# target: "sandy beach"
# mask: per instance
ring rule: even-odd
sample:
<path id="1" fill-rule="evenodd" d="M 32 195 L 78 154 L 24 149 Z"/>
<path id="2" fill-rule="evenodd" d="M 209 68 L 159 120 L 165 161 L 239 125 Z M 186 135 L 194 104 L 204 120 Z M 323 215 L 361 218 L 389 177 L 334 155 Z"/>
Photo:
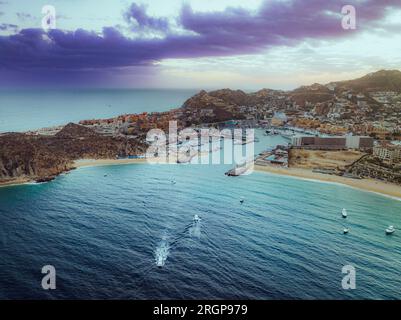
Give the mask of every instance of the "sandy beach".
<path id="1" fill-rule="evenodd" d="M 74 161 L 74 167 L 78 168 L 81 167 L 98 166 L 113 165 L 117 165 L 134 164 L 147 163 L 147 159 L 142 158 L 140 159 L 82 159 Z"/>
<path id="2" fill-rule="evenodd" d="M 312 172 L 312 170 L 296 168 L 285 168 L 269 166 L 265 166 L 255 165 L 255 169 L 256 171 L 272 173 L 273 174 L 284 175 L 299 178 L 313 180 L 317 180 L 327 182 L 344 184 L 345 185 L 366 191 L 377 193 L 388 196 L 397 198 L 401 200 L 401 186 L 372 179 L 355 179 L 342 177 L 340 176 L 324 174 Z"/>
<path id="3" fill-rule="evenodd" d="M 32 182 L 32 180 L 27 178 L 20 178 L 11 180 L 8 181 L 4 181 L 0 182 L 0 187 L 5 187 L 21 185 L 27 183 Z"/>
<path id="4" fill-rule="evenodd" d="M 322 181 L 325 182 L 338 183 L 359 189 L 397 198 L 401 200 L 401 186 L 372 179 L 354 179 L 333 175 L 324 174 L 313 172 L 309 169 L 293 168 L 284 168 L 280 167 L 255 165 L 255 171 L 264 172 L 281 175 L 289 176 L 297 178 Z M 148 163 L 148 159 L 82 159 L 74 161 L 74 167 L 78 168 L 82 167 L 99 166 L 117 165 L 140 164 L 144 164 Z M 32 182 L 32 180 L 25 178 L 16 179 L 4 182 L 0 182 L 0 187 L 18 185 Z"/>

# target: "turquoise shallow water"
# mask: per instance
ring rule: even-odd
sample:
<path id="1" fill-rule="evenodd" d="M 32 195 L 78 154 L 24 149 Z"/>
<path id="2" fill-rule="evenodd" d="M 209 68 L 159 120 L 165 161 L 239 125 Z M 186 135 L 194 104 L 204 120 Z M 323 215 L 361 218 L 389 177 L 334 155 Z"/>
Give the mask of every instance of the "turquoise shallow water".
<path id="1" fill-rule="evenodd" d="M 401 219 L 401 202 L 381 196 L 338 185 L 308 181 L 256 172 L 251 175 L 233 178 L 223 175 L 230 165 L 154 165 L 139 164 L 81 168 L 50 183 L 0 188 L 0 298 L 113 298 L 147 299 L 151 298 L 272 299 L 343 299 L 358 298 L 381 299 L 399 299 L 401 292 L 401 233 L 397 232 L 392 236 L 386 236 L 383 229 L 391 223 L 399 228 Z M 41 267 L 47 264 L 55 265 L 57 272 L 57 290 L 49 292 L 41 289 Z M 356 267 L 356 290 L 346 291 L 341 288 L 341 269 L 346 263 Z M 346 222 L 351 231 L 348 235 L 341 234 L 345 221 L 340 217 L 343 206 L 350 212 Z M 197 213 L 202 219 L 200 225 L 193 225 L 192 218 Z M 161 257 L 165 265 L 161 268 L 157 267 L 156 262 Z M 241 197 L 245 198 L 244 204 L 238 203 Z"/>

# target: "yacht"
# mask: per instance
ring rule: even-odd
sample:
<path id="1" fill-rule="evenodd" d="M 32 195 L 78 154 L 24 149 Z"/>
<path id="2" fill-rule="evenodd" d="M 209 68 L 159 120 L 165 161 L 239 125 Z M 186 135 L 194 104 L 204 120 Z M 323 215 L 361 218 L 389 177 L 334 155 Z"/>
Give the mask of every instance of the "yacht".
<path id="1" fill-rule="evenodd" d="M 201 218 L 196 214 L 195 213 L 193 220 L 196 224 L 197 223 L 201 221 Z"/>
<path id="2" fill-rule="evenodd" d="M 348 214 L 347 215 L 347 211 L 344 207 L 342 210 L 342 217 L 345 218 L 346 218 Z"/>
<path id="3" fill-rule="evenodd" d="M 343 231 L 344 235 L 345 234 L 349 233 L 349 229 L 348 228 L 344 228 Z"/>
<path id="4" fill-rule="evenodd" d="M 389 226 L 385 231 L 387 235 L 393 234 L 395 231 L 395 230 L 394 226 Z"/>

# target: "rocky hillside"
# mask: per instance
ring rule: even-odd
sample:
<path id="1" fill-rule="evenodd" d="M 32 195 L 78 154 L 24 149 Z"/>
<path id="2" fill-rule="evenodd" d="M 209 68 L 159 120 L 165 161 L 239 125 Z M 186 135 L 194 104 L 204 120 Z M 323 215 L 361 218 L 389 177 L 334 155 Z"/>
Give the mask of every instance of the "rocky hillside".
<path id="1" fill-rule="evenodd" d="M 368 74 L 361 78 L 347 81 L 338 82 L 332 83 L 336 86 L 336 90 L 352 90 L 364 92 L 383 91 L 390 91 L 401 92 L 401 72 L 398 70 L 381 70 L 376 72 Z"/>
<path id="2" fill-rule="evenodd" d="M 223 121 L 231 119 L 236 117 L 235 112 L 238 107 L 236 103 L 236 94 L 231 95 L 234 91 L 227 89 L 216 91 L 209 93 L 203 90 L 197 94 L 190 98 L 181 106 L 185 109 L 197 110 L 198 112 L 202 109 L 212 109 L 214 114 L 213 118 L 206 119 L 208 122 Z"/>
<path id="3" fill-rule="evenodd" d="M 268 104 L 275 97 L 281 96 L 289 99 L 302 108 L 306 108 L 307 102 L 314 103 L 323 103 L 333 101 L 336 94 L 345 91 L 351 91 L 355 93 L 367 93 L 366 99 L 373 105 L 378 104 L 369 97 L 369 93 L 377 91 L 390 91 L 401 92 L 401 72 L 397 70 L 382 70 L 367 75 L 361 78 L 347 81 L 335 82 L 324 85 L 316 83 L 309 86 L 302 86 L 291 91 L 279 91 L 267 89 L 263 89 L 257 92 L 249 93 L 239 90 L 224 89 L 207 92 L 203 90 L 189 99 L 183 104 L 183 108 L 198 109 L 212 109 L 216 112 L 229 112 L 224 116 L 228 117 L 234 117 L 240 106 L 252 106 Z"/>
<path id="4" fill-rule="evenodd" d="M 291 100 L 295 101 L 299 106 L 304 107 L 307 101 L 313 103 L 320 103 L 329 101 L 333 99 L 333 92 L 323 85 L 319 84 L 314 84 L 310 86 L 303 86 L 294 90 L 289 93 Z"/>
<path id="5" fill-rule="evenodd" d="M 68 123 L 63 129 L 59 131 L 56 135 L 57 138 L 71 139 L 84 138 L 94 137 L 98 135 L 92 130 L 86 127 L 72 123 Z"/>
<path id="6" fill-rule="evenodd" d="M 30 178 L 38 180 L 44 178 L 54 176 L 69 169 L 72 165 L 71 158 L 66 155 L 61 148 L 54 148 L 49 139 L 42 137 L 32 136 L 28 136 L 24 134 L 9 134 L 0 137 L 0 182 L 21 178 Z"/>
<path id="7" fill-rule="evenodd" d="M 117 138 L 108 137 L 99 135 L 90 129 L 74 124 L 67 124 L 59 133 L 54 136 L 40 136 L 15 133 L 0 136 L 0 182 L 6 182 L 14 179 L 23 178 L 27 178 L 33 180 L 41 180 L 51 178 L 67 170 L 71 169 L 73 165 L 73 161 L 82 158 L 90 158 L 94 159 L 103 158 L 114 158 L 118 155 L 142 153 L 145 150 L 146 146 L 131 139 Z"/>

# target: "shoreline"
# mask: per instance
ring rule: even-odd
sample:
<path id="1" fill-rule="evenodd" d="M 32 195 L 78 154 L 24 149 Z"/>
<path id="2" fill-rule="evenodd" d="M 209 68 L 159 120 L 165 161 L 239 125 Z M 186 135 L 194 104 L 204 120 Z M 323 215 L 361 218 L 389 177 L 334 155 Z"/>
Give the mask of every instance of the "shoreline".
<path id="1" fill-rule="evenodd" d="M 146 163 L 149 161 L 145 158 L 139 158 L 135 159 L 85 159 L 75 160 L 72 165 L 76 168 L 87 167 L 104 166 L 115 165 L 136 164 Z"/>
<path id="2" fill-rule="evenodd" d="M 296 168 L 285 168 L 255 165 L 255 171 L 291 177 L 301 179 L 317 182 L 336 183 L 364 191 L 373 193 L 392 198 L 401 202 L 401 186 L 394 184 L 372 179 L 353 179 L 340 176 L 317 173 L 311 170 Z"/>
<path id="3" fill-rule="evenodd" d="M 19 179 L 9 180 L 11 181 L 0 182 L 0 188 L 3 187 L 7 187 L 23 185 L 25 184 L 34 182 L 34 180 L 27 178 L 17 178 Z"/>
<path id="4" fill-rule="evenodd" d="M 254 165 L 254 171 L 268 173 L 319 182 L 335 183 L 358 189 L 363 191 L 372 192 L 384 196 L 390 197 L 397 200 L 401 200 L 401 186 L 372 179 L 355 179 L 338 176 L 312 172 L 312 170 L 296 168 L 284 168 L 278 167 Z M 93 167 L 100 166 L 118 165 L 141 164 L 148 164 L 148 159 L 142 158 L 140 159 L 81 159 L 73 162 L 73 168 Z M 4 182 L 0 182 L 0 187 L 6 187 L 22 185 L 35 182 L 35 180 L 24 177 Z"/>
<path id="5" fill-rule="evenodd" d="M 104 166 L 115 165 L 138 164 L 145 163 L 148 161 L 145 159 L 81 159 L 73 161 L 73 165 L 67 173 L 75 169 L 86 167 Z M 36 182 L 36 177 L 35 179 L 26 177 L 22 178 L 18 178 L 4 182 L 0 182 L 0 188 L 4 187 L 19 186 L 27 184 L 36 184 L 47 183 L 45 182 Z M 63 172 L 56 176 L 56 177 L 61 175 L 66 172 Z"/>

